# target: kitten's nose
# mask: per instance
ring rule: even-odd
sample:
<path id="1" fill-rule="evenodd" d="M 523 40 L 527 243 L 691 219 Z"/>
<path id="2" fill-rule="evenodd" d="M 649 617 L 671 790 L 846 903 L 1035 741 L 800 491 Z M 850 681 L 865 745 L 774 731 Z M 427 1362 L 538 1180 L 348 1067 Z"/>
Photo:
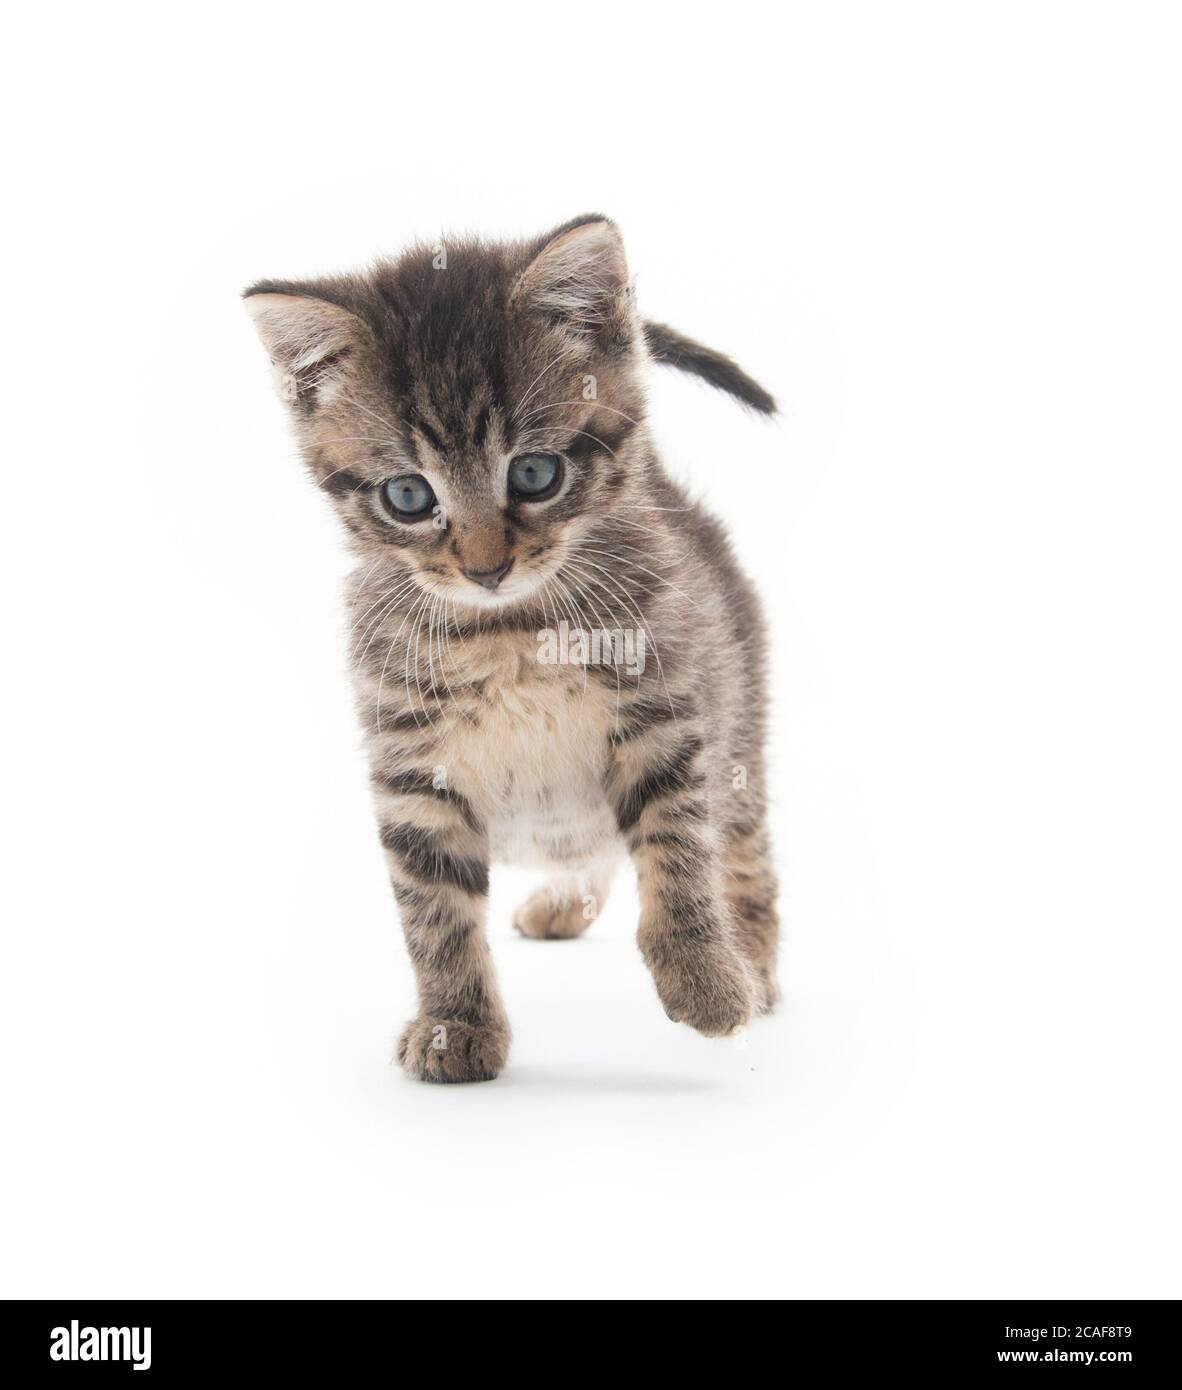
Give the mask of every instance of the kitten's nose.
<path id="1" fill-rule="evenodd" d="M 515 556 L 511 557 L 493 569 L 482 571 L 463 569 L 462 573 L 471 580 L 491 591 L 495 590 L 513 566 Z"/>

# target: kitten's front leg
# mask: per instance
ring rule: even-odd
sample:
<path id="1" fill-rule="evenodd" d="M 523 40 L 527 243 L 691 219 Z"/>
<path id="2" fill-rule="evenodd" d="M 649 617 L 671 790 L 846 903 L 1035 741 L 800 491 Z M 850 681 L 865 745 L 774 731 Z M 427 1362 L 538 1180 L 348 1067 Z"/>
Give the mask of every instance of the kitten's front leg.
<path id="1" fill-rule="evenodd" d="M 406 771 L 398 773 L 375 773 L 381 829 L 407 947 L 418 981 L 419 1013 L 402 1034 L 397 1047 L 398 1060 L 409 1074 L 422 1080 L 444 1083 L 491 1080 L 504 1068 L 511 1034 L 499 997 L 485 934 L 488 884 L 487 834 L 464 797 L 436 783 L 427 772 Z"/>
<path id="2" fill-rule="evenodd" d="M 753 1011 L 753 981 L 748 967 L 735 942 L 723 887 L 723 863 L 707 791 L 707 731 L 689 721 L 663 722 L 619 747 L 607 790 L 620 828 L 636 865 L 641 902 L 638 942 L 668 1016 L 708 1036 L 724 1036 L 747 1023 Z"/>

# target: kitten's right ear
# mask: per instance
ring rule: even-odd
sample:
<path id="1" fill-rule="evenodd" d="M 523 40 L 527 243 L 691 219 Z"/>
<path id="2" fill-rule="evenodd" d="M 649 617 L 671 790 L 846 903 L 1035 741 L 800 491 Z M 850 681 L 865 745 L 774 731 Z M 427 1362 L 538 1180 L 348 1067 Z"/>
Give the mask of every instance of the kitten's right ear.
<path id="1" fill-rule="evenodd" d="M 348 310 L 308 292 L 273 289 L 267 281 L 245 291 L 245 305 L 274 366 L 281 396 L 289 402 L 324 390 L 338 378 L 348 357 L 364 343 L 369 333 L 362 321 Z"/>

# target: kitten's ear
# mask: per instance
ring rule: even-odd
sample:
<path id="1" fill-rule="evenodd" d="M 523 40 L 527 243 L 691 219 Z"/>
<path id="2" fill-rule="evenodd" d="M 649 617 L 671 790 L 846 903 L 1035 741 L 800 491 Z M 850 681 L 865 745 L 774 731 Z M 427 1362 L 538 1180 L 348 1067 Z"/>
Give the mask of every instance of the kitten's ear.
<path id="1" fill-rule="evenodd" d="M 273 289 L 265 282 L 245 293 L 245 304 L 275 368 L 281 396 L 289 402 L 309 393 L 318 393 L 335 382 L 349 356 L 367 340 L 368 329 L 356 315 L 311 293 Z"/>
<path id="2" fill-rule="evenodd" d="M 597 337 L 604 346 L 619 345 L 628 340 L 631 321 L 631 290 L 621 235 L 613 222 L 594 216 L 564 225 L 546 239 L 515 283 L 512 294 L 514 304 L 547 317 L 576 341 L 588 343 Z"/>

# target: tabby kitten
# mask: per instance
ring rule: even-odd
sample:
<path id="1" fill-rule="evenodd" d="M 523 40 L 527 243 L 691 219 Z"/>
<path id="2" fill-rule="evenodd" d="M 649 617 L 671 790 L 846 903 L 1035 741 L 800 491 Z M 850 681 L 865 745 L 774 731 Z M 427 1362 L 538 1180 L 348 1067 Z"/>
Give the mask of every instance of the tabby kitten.
<path id="1" fill-rule="evenodd" d="M 313 477 L 334 502 L 359 562 L 351 597 L 356 680 L 383 845 L 419 989 L 418 1013 L 398 1041 L 398 1059 L 412 1076 L 441 1083 L 493 1079 L 504 1066 L 511 1038 L 484 932 L 490 862 L 545 865 L 554 877 L 519 909 L 513 923 L 528 938 L 570 938 L 584 931 L 603 905 L 616 864 L 629 853 L 638 874 L 641 908 L 638 942 L 668 1016 L 712 1037 L 729 1034 L 775 1003 L 776 886 L 766 824 L 764 642 L 760 609 L 722 530 L 661 467 L 646 419 L 643 377 L 650 358 L 694 373 L 766 414 L 775 402 L 730 360 L 637 315 L 618 229 L 602 216 L 583 216 L 531 242 L 418 247 L 361 275 L 303 282 L 263 281 L 245 292 Z"/>

